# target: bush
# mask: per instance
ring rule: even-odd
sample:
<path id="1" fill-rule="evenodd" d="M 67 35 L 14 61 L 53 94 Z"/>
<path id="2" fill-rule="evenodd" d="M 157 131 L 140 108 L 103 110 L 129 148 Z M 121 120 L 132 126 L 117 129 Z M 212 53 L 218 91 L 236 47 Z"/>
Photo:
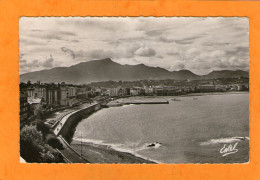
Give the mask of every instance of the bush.
<path id="1" fill-rule="evenodd" d="M 43 136 L 43 138 L 48 134 L 50 133 L 49 127 L 40 120 L 36 120 L 35 123 L 37 130 L 41 132 Z"/>
<path id="2" fill-rule="evenodd" d="M 37 130 L 35 126 L 27 126 L 27 125 L 21 130 L 20 135 L 20 152 L 22 157 L 28 162 L 37 162 L 41 161 L 40 152 L 42 152 L 44 147 L 42 145 L 42 134 L 39 132 Z"/>
<path id="3" fill-rule="evenodd" d="M 63 145 L 62 144 L 58 138 L 56 136 L 52 135 L 48 134 L 50 135 L 47 135 L 46 139 L 46 143 L 54 148 L 61 149 L 63 149 Z"/>
<path id="4" fill-rule="evenodd" d="M 24 126 L 20 133 L 20 153 L 23 158 L 28 162 L 39 162 L 37 163 L 46 162 L 64 162 L 63 159 L 60 154 L 43 142 L 42 133 L 38 131 L 37 130 L 36 126 L 30 125 L 31 126 L 25 125 L 27 126 Z"/>
<path id="5" fill-rule="evenodd" d="M 50 147 L 47 145 L 46 144 L 45 149 L 48 150 L 44 153 L 39 153 L 41 154 L 42 162 L 47 163 L 51 163 L 55 162 L 56 163 L 60 162 L 64 162 L 63 158 L 61 154 L 55 151 L 52 151 Z"/>

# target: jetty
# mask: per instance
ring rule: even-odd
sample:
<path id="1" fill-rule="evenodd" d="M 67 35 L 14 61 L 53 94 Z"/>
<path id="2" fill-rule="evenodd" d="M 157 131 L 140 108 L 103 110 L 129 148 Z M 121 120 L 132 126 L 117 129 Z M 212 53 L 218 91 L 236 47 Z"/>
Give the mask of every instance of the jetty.
<path id="1" fill-rule="evenodd" d="M 132 101 L 113 101 L 108 103 L 104 106 L 102 107 L 114 107 L 133 104 L 135 105 L 148 104 L 169 104 L 169 101 L 167 100 L 151 101 L 150 101 L 134 100 Z"/>
<path id="2" fill-rule="evenodd" d="M 169 101 L 130 101 L 128 102 L 119 102 L 122 103 L 124 106 L 124 104 L 128 105 L 126 104 L 169 104 Z"/>

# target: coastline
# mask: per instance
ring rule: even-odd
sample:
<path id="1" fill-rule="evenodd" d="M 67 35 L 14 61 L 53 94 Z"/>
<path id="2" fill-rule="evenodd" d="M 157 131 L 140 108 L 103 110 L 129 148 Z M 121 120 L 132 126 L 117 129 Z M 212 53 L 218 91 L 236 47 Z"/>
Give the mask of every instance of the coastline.
<path id="1" fill-rule="evenodd" d="M 159 163 L 148 159 L 144 157 L 139 156 L 130 152 L 120 151 L 122 150 L 117 150 L 108 145 L 89 142 L 84 142 L 72 141 L 70 145 L 71 147 L 79 153 L 86 159 L 91 163 L 100 164 L 151 164 L 156 164 Z"/>
<path id="2" fill-rule="evenodd" d="M 129 152 L 126 150 L 122 149 L 118 149 L 102 142 L 94 141 L 87 141 L 81 142 L 78 138 L 77 140 L 73 139 L 70 143 L 70 146 L 85 158 L 91 163 L 102 164 L 102 163 L 111 164 L 155 164 L 160 163 L 153 160 L 150 160 L 146 157 L 142 157 L 137 154 L 133 152 Z M 243 94 L 250 93 L 247 91 L 245 92 L 220 92 L 198 93 L 193 93 L 179 96 L 166 96 L 168 97 L 182 97 L 211 95 L 238 94 Z M 130 98 L 145 99 L 151 99 L 145 96 L 135 96 L 137 97 L 132 97 Z M 156 96 L 153 98 L 162 98 L 167 97 L 165 96 Z M 86 118 L 91 114 L 93 113 L 89 113 Z M 83 120 L 84 119 L 79 119 L 79 122 Z M 115 101 L 122 99 L 120 98 Z M 102 107 L 98 110 L 103 109 Z M 72 131 L 75 132 L 75 129 Z M 112 102 L 114 101 L 109 101 Z M 94 113 L 97 111 L 93 112 Z"/>
<path id="3" fill-rule="evenodd" d="M 66 134 L 65 138 L 64 140 L 68 143 L 70 147 L 80 155 L 81 154 L 85 159 L 91 163 L 110 163 L 131 164 L 156 164 L 157 162 L 148 159 L 144 157 L 141 157 L 131 152 L 127 152 L 123 150 L 118 150 L 108 145 L 102 143 L 98 144 L 90 142 L 83 142 L 85 143 L 77 142 L 73 141 L 73 137 L 75 132 L 76 127 L 80 121 L 101 109 L 102 109 L 102 107 L 98 107 L 100 108 L 96 109 L 92 112 L 88 112 L 81 115 L 77 118 L 74 119 L 75 123 L 69 125 L 70 129 Z M 66 121 L 62 122 L 62 129 L 64 125 L 65 127 L 66 122 L 69 118 L 72 115 L 77 113 L 78 112 L 80 113 L 84 108 L 82 110 L 78 109 L 68 113 L 64 116 L 69 115 L 66 119 Z"/>

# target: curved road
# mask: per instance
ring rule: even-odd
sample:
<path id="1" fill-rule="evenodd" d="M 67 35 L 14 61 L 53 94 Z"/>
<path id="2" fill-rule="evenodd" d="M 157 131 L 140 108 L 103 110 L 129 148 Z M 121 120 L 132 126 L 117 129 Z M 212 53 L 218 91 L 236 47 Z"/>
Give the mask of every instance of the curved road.
<path id="1" fill-rule="evenodd" d="M 55 135 L 58 135 L 60 131 L 66 122 L 69 117 L 73 114 L 77 112 L 83 110 L 81 109 L 85 109 L 98 104 L 99 103 L 93 103 L 95 104 L 90 104 L 82 108 L 69 113 L 61 118 L 61 119 L 56 127 L 53 131 Z"/>
<path id="2" fill-rule="evenodd" d="M 82 157 L 81 156 L 78 152 L 77 152 L 71 147 L 70 146 L 66 141 L 66 140 L 61 137 L 58 137 L 63 145 L 63 148 L 65 149 L 59 150 L 60 152 L 63 156 L 65 160 L 65 162 L 70 163 L 89 163 L 89 161 L 88 161 Z M 57 126 L 53 129 L 54 134 L 58 136 L 59 133 L 62 128 L 68 119 L 72 114 L 76 113 L 81 110 L 84 109 L 88 108 L 97 104 L 99 103 L 95 103 L 93 104 L 89 104 L 80 109 L 73 111 L 63 116 L 60 121 L 59 121 Z"/>

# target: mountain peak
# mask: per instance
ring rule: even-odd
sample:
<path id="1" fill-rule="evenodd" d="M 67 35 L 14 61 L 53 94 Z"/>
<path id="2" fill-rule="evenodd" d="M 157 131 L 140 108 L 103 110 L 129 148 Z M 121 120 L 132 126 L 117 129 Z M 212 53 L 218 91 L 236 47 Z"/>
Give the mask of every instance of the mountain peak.
<path id="1" fill-rule="evenodd" d="M 97 60 L 93 60 L 95 61 L 107 63 L 115 63 L 114 60 L 113 62 L 111 58 L 105 58 L 103 59 Z"/>
<path id="2" fill-rule="evenodd" d="M 131 81 L 152 79 L 156 80 L 173 79 L 177 80 L 198 79 L 204 78 L 205 79 L 219 78 L 234 77 L 248 77 L 250 73 L 241 71 L 214 71 L 204 76 L 199 76 L 195 74 L 188 70 L 172 71 L 172 72 L 160 67 L 153 67 L 147 66 L 143 64 L 133 65 L 122 65 L 115 62 L 110 59 L 112 58 L 103 58 L 105 59 L 97 60 L 87 61 L 68 67 L 52 68 L 52 69 L 33 72 L 27 73 L 20 76 L 20 82 L 26 82 L 29 80 L 32 82 L 40 81 L 43 82 L 65 82 L 75 84 L 87 84 L 92 82 L 109 81 Z"/>
<path id="3" fill-rule="evenodd" d="M 101 59 L 98 61 L 112 61 L 111 58 L 103 58 L 105 59 Z"/>

